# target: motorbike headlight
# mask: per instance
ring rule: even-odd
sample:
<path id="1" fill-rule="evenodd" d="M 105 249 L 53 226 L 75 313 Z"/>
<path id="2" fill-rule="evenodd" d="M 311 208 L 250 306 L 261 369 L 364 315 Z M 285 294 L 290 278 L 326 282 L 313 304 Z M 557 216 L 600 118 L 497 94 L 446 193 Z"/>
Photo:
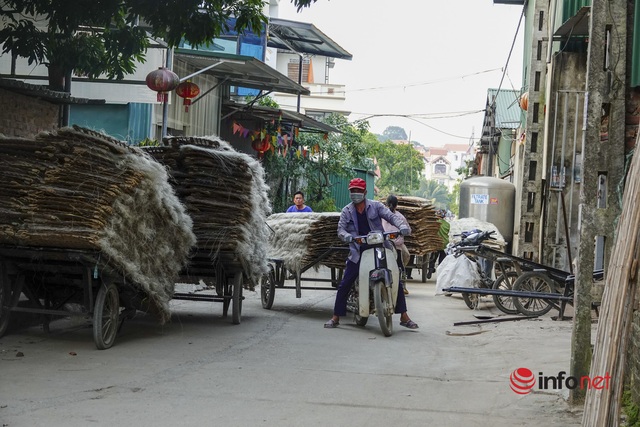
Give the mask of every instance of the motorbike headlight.
<path id="1" fill-rule="evenodd" d="M 370 245 L 380 244 L 383 243 L 384 239 L 383 238 L 383 234 L 379 232 L 372 232 L 368 234 L 367 239 L 367 243 Z"/>

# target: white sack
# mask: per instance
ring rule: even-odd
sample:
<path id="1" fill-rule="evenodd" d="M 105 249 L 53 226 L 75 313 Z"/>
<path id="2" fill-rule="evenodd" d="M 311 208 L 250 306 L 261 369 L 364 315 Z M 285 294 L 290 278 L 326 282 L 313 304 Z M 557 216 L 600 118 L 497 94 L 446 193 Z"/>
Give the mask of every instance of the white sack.
<path id="1" fill-rule="evenodd" d="M 443 289 L 454 286 L 459 287 L 477 287 L 481 279 L 476 263 L 472 261 L 466 256 L 462 255 L 457 257 L 453 255 L 447 255 L 439 265 L 436 271 L 436 295 L 440 295 L 444 294 Z"/>

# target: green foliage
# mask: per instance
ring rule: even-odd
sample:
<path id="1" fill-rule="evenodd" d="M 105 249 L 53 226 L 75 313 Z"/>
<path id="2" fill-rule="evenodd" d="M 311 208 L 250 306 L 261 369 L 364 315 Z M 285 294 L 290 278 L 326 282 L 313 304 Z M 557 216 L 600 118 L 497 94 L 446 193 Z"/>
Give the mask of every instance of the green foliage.
<path id="1" fill-rule="evenodd" d="M 390 141 L 380 142 L 372 139 L 369 143 L 369 149 L 372 157 L 376 158 L 378 166 L 380 170 L 380 178 L 376 184 L 382 193 L 407 194 L 419 188 L 420 175 L 424 168 L 424 163 L 421 155 L 411 144 L 395 144 Z"/>
<path id="2" fill-rule="evenodd" d="M 637 404 L 634 403 L 632 397 L 630 390 L 626 390 L 623 394 L 622 405 L 622 410 L 627 418 L 625 423 L 625 427 L 640 427 L 640 409 Z"/>
<path id="3" fill-rule="evenodd" d="M 164 40 L 170 47 L 177 47 L 184 39 L 195 47 L 206 45 L 228 28 L 228 18 L 236 17 L 235 29 L 241 33 L 246 30 L 260 31 L 267 22 L 267 17 L 262 13 L 264 0 L 214 0 L 170 2 L 159 2 L 155 0 L 5 0 L 0 5 L 0 16 L 4 24 L 0 30 L 0 41 L 3 53 L 10 53 L 27 59 L 29 64 L 47 64 L 55 88 L 61 90 L 58 82 L 72 72 L 92 78 L 105 74 L 109 79 L 123 79 L 125 75 L 133 73 L 137 62 L 144 62 L 146 51 L 149 46 L 148 36 Z M 308 6 L 316 0 L 291 0 L 300 9 Z"/>
<path id="4" fill-rule="evenodd" d="M 364 141 L 370 137 L 367 123 L 355 125 L 349 123 L 343 115 L 333 114 L 323 121 L 339 129 L 342 133 L 331 133 L 325 138 L 324 134 L 300 132 L 294 144 L 309 153 L 308 157 L 298 156 L 291 149 L 285 158 L 276 152 L 267 152 L 263 163 L 271 191 L 270 195 L 275 212 L 282 212 L 291 204 L 292 194 L 299 190 L 305 193 L 307 203 L 315 211 L 336 211 L 335 202 L 331 197 L 331 175 L 341 176 L 347 178 L 353 175 L 354 169 L 372 170 L 373 162 L 367 157 L 368 153 L 367 145 Z"/>
<path id="5" fill-rule="evenodd" d="M 450 198 L 447 187 L 433 180 L 427 180 L 422 177 L 418 190 L 411 192 L 411 195 L 431 200 L 435 208 L 440 209 L 445 209 L 449 208 Z"/>
<path id="6" fill-rule="evenodd" d="M 404 129 L 400 127 L 396 126 L 388 126 L 383 132 L 383 136 L 391 140 L 407 140 L 408 138 L 406 133 Z"/>
<path id="7" fill-rule="evenodd" d="M 259 98 L 256 103 L 256 104 L 260 106 L 269 107 L 273 108 L 280 109 L 279 105 L 272 97 L 268 96 L 264 96 L 264 97 Z M 255 98 L 255 96 L 250 95 L 246 95 L 244 99 L 245 99 L 245 103 L 250 104 Z"/>
<path id="8" fill-rule="evenodd" d="M 457 216 L 459 215 L 459 210 L 460 188 L 460 181 L 459 181 L 454 185 L 453 190 L 449 195 L 449 203 L 448 208 L 451 212 Z"/>
<path id="9" fill-rule="evenodd" d="M 145 147 L 155 147 L 160 146 L 160 145 L 159 141 L 155 139 L 146 138 L 139 142 L 138 146 Z"/>
<path id="10" fill-rule="evenodd" d="M 467 160 L 466 160 L 464 165 L 454 170 L 462 177 L 460 178 L 465 179 L 475 174 L 477 174 L 475 159 L 469 159 Z"/>

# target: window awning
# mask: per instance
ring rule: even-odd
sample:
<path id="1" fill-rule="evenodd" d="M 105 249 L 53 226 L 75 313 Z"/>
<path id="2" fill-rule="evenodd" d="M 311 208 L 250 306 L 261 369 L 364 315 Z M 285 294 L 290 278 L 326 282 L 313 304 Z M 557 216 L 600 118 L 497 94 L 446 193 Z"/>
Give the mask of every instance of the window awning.
<path id="1" fill-rule="evenodd" d="M 315 54 L 334 58 L 352 60 L 352 55 L 347 51 L 317 28 L 312 24 L 287 20 L 276 18 L 270 18 L 268 27 L 269 31 L 269 35 L 267 45 L 273 47 L 302 54 Z"/>
<path id="2" fill-rule="evenodd" d="M 283 121 L 292 123 L 303 129 L 324 133 L 329 132 L 335 132 L 340 133 L 339 129 L 311 118 L 303 114 L 292 111 L 263 106 L 251 105 L 238 103 L 231 101 L 225 101 L 223 104 L 223 115 L 239 120 L 244 115 L 248 115 L 265 120 L 272 120 L 281 117 Z"/>
<path id="3" fill-rule="evenodd" d="M 175 49 L 174 58 L 185 62 L 197 70 L 208 69 L 202 73 L 212 75 L 218 79 L 224 80 L 227 85 L 278 92 L 309 95 L 310 91 L 261 61 L 250 56 L 236 55 L 215 52 L 186 49 Z"/>
<path id="4" fill-rule="evenodd" d="M 590 6 L 584 6 L 579 9 L 577 13 L 561 25 L 553 34 L 553 40 L 563 40 L 573 36 L 585 36 L 589 35 L 589 27 L 590 21 L 589 17 L 590 13 Z"/>

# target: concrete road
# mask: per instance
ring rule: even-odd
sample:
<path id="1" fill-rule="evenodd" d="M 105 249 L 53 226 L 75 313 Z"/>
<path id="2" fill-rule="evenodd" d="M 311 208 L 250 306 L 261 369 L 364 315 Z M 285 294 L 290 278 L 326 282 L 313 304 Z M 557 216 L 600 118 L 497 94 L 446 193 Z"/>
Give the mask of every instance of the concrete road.
<path id="1" fill-rule="evenodd" d="M 474 315 L 501 315 L 490 302 L 482 302 L 479 310 L 470 311 L 459 297 L 434 296 L 435 282 L 409 281 L 408 312 L 421 327 L 416 332 L 399 326 L 397 315 L 393 337 L 384 338 L 374 318 L 365 328 L 357 327 L 350 317 L 343 318 L 339 329 L 323 329 L 323 323 L 330 317 L 334 299 L 334 290 L 303 290 L 301 299 L 295 299 L 295 290 L 277 290 L 272 311 L 261 308 L 259 292 L 246 292 L 241 325 L 232 325 L 229 319 L 221 318 L 222 304 L 186 301 L 173 302 L 173 322 L 160 327 L 153 317 L 142 314 L 125 324 L 112 349 L 96 351 L 89 322 L 63 319 L 52 324 L 48 335 L 37 326 L 12 330 L 0 340 L 0 421 L 2 426 L 196 426 L 482 426 L 579 426 L 582 408 L 572 408 L 566 403 L 567 389 L 532 390 L 528 395 L 518 395 L 510 389 L 510 373 L 523 366 L 537 374 L 554 375 L 569 368 L 571 321 L 553 321 L 549 315 L 541 319 L 453 327 L 454 322 L 477 320 Z"/>

